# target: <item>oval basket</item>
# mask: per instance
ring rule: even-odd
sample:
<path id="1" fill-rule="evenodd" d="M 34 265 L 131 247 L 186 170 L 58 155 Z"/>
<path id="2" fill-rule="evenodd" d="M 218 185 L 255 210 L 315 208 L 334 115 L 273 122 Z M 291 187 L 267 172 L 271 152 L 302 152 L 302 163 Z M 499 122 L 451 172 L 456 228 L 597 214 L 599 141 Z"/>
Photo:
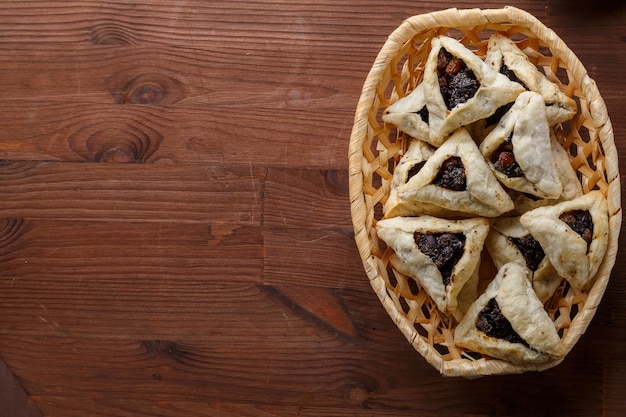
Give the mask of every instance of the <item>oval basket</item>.
<path id="1" fill-rule="evenodd" d="M 357 106 L 349 150 L 349 170 L 351 210 L 356 242 L 370 283 L 389 315 L 413 347 L 443 375 L 469 377 L 545 370 L 559 364 L 564 357 L 540 365 L 522 366 L 464 351 L 454 344 L 455 321 L 441 313 L 427 294 L 411 279 L 391 267 L 390 258 L 392 252 L 377 238 L 375 225 L 382 216 L 382 207 L 388 197 L 394 168 L 407 144 L 409 137 L 382 121 L 382 113 L 387 106 L 407 94 L 421 81 L 424 63 L 429 52 L 431 39 L 439 34 L 454 37 L 480 56 L 486 52 L 487 39 L 495 32 L 503 33 L 518 43 L 537 67 L 577 103 L 578 111 L 574 118 L 556 128 L 559 141 L 569 153 L 571 163 L 579 177 L 584 193 L 597 189 L 606 194 L 609 211 L 609 242 L 605 257 L 592 285 L 586 290 L 575 290 L 563 284 L 545 306 L 561 337 L 566 353 L 570 351 L 589 325 L 602 298 L 616 257 L 621 219 L 620 185 L 617 155 L 612 128 L 604 102 L 596 86 L 577 57 L 556 34 L 527 12 L 513 7 L 486 10 L 474 9 L 464 10 L 450 9 L 412 17 L 404 21 L 389 37 L 380 51 L 367 77 Z"/>

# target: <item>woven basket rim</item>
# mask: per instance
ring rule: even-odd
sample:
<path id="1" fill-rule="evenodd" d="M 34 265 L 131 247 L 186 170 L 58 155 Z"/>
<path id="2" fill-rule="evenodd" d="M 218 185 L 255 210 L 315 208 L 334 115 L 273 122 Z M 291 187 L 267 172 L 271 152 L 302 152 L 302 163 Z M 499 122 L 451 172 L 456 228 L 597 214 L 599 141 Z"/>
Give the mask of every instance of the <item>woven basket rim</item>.
<path id="1" fill-rule="evenodd" d="M 372 245 L 368 231 L 371 227 L 363 191 L 363 145 L 368 133 L 368 111 L 375 99 L 380 78 L 402 46 L 420 32 L 434 28 L 478 27 L 494 23 L 508 23 L 525 28 L 549 47 L 553 55 L 565 63 L 572 77 L 579 81 L 583 96 L 588 100 L 590 113 L 598 131 L 606 160 L 606 169 L 608 188 L 606 194 L 609 211 L 609 240 L 605 257 L 598 272 L 583 309 L 579 311 L 569 331 L 563 341 L 566 353 L 571 350 L 590 323 L 603 296 L 617 255 L 618 239 L 621 226 L 621 192 L 617 154 L 612 127 L 605 104 L 594 81 L 590 77 L 581 62 L 560 37 L 531 14 L 516 7 L 508 6 L 501 9 L 462 9 L 452 8 L 414 16 L 407 19 L 391 33 L 379 52 L 364 83 L 356 109 L 349 147 L 349 175 L 350 205 L 356 243 L 367 276 L 373 289 L 391 318 L 413 347 L 434 367 L 443 375 L 450 376 L 476 377 L 486 375 L 522 373 L 528 371 L 540 371 L 558 365 L 566 356 L 538 365 L 528 366 L 517 365 L 495 359 L 464 360 L 444 360 L 432 346 L 422 339 L 411 323 L 396 308 L 388 294 L 376 260 L 372 255 Z"/>

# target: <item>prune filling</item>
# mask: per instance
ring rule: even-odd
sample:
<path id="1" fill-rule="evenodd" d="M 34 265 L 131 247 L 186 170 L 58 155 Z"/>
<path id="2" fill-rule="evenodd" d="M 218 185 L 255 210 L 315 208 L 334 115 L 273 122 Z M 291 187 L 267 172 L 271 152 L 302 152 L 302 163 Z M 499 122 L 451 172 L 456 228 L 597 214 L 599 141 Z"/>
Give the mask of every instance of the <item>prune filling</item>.
<path id="1" fill-rule="evenodd" d="M 537 241 L 529 234 L 521 238 L 517 238 L 509 237 L 509 239 L 518 249 L 522 254 L 530 271 L 536 271 L 545 256 L 545 252 Z"/>
<path id="2" fill-rule="evenodd" d="M 415 242 L 422 253 L 426 254 L 435 264 L 441 273 L 443 284 L 447 286 L 450 284 L 452 271 L 454 267 L 458 262 L 463 254 L 465 243 L 465 235 L 462 233 L 438 233 L 428 234 L 416 232 L 414 235 Z"/>
<path id="3" fill-rule="evenodd" d="M 462 59 L 456 57 L 450 53 L 445 48 L 441 48 L 438 54 L 437 69 L 439 85 L 446 106 L 450 111 L 459 104 L 464 103 L 473 97 L 480 86 L 480 84 L 473 71 L 468 68 Z"/>
<path id="4" fill-rule="evenodd" d="M 572 210 L 562 214 L 559 218 L 577 233 L 587 242 L 588 248 L 593 238 L 593 232 L 594 226 L 590 212 L 586 210 Z"/>
<path id="5" fill-rule="evenodd" d="M 499 72 L 504 75 L 510 80 L 518 83 L 524 87 L 524 89 L 528 90 L 528 87 L 519 79 L 515 73 L 511 70 L 503 63 L 500 68 Z"/>
<path id="6" fill-rule="evenodd" d="M 528 343 L 513 329 L 511 324 L 507 318 L 503 315 L 495 298 L 492 298 L 483 309 L 479 312 L 476 324 L 477 329 L 483 332 L 488 336 L 505 340 L 512 343 L 520 343 L 525 346 L 529 347 Z"/>
<path id="7" fill-rule="evenodd" d="M 432 184 L 455 191 L 462 191 L 466 190 L 466 178 L 464 166 L 460 157 L 455 156 L 451 156 L 442 163 L 438 173 L 432 183 Z"/>
<path id="8" fill-rule="evenodd" d="M 491 154 L 491 161 L 495 169 L 503 173 L 510 178 L 517 177 L 523 177 L 524 173 L 515 158 L 513 150 L 512 138 L 512 134 Z"/>
<path id="9" fill-rule="evenodd" d="M 420 162 L 412 166 L 411 167 L 408 171 L 407 176 L 407 181 L 418 173 L 419 173 L 425 163 L 425 161 L 421 162 Z"/>
<path id="10" fill-rule="evenodd" d="M 429 112 L 427 107 L 425 105 L 423 108 L 416 112 L 415 113 L 419 115 L 422 120 L 426 123 L 429 123 Z"/>

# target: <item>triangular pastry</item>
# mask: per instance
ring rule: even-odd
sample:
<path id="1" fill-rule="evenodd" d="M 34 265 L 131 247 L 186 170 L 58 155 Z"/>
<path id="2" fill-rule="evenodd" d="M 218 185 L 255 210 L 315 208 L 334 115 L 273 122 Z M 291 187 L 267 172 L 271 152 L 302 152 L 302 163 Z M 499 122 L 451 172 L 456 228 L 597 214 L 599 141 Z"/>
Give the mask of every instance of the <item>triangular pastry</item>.
<path id="1" fill-rule="evenodd" d="M 571 119 L 576 114 L 576 104 L 574 100 L 562 92 L 556 84 L 551 81 L 532 64 L 526 54 L 509 38 L 496 32 L 489 40 L 485 62 L 497 71 L 504 74 L 510 79 L 519 83 L 528 90 L 541 94 L 545 103 L 548 122 L 552 125 Z"/>
<path id="2" fill-rule="evenodd" d="M 542 198 L 557 199 L 561 194 L 563 189 L 552 153 L 550 129 L 545 114 L 545 108 L 542 97 L 538 94 L 533 92 L 525 92 L 519 95 L 511 109 L 504 115 L 499 123 L 486 137 L 479 147 L 497 179 L 508 188 Z"/>
<path id="3" fill-rule="evenodd" d="M 398 189 L 405 184 L 415 175 L 419 172 L 435 150 L 432 146 L 418 139 L 413 139 L 409 144 L 408 148 L 398 163 L 394 170 L 390 188 L 389 195 L 383 207 L 383 213 L 386 218 L 401 216 L 431 215 L 441 217 L 455 218 L 462 217 L 469 217 L 462 213 L 456 212 L 425 202 L 401 199 L 398 195 Z"/>
<path id="4" fill-rule="evenodd" d="M 456 131 L 426 162 L 418 173 L 412 177 L 398 189 L 398 197 L 406 201 L 414 201 L 432 204 L 449 210 L 487 217 L 496 217 L 513 209 L 514 205 L 511 199 L 495 178 L 477 146 L 465 129 L 461 128 Z"/>
<path id="5" fill-rule="evenodd" d="M 438 308 L 443 312 L 455 312 L 458 307 L 458 296 L 466 283 L 471 280 L 479 264 L 482 248 L 489 229 L 488 220 L 481 218 L 449 220 L 426 216 L 419 217 L 398 217 L 377 221 L 376 230 L 379 238 L 392 248 L 403 267 L 420 285 L 435 302 Z"/>
<path id="6" fill-rule="evenodd" d="M 507 263 L 514 262 L 527 267 L 530 271 L 530 277 L 534 291 L 542 303 L 546 302 L 554 293 L 563 280 L 553 267 L 540 244 L 533 237 L 521 224 L 518 217 L 496 219 L 492 221 L 490 231 L 485 241 L 485 245 L 497 269 Z"/>
<path id="7" fill-rule="evenodd" d="M 489 66 L 470 50 L 457 40 L 443 35 L 433 39 L 431 44 L 432 48 L 425 64 L 423 85 L 429 116 L 430 135 L 429 142 L 437 146 L 444 142 L 449 134 L 459 128 L 490 116 L 501 106 L 514 100 L 525 89 L 518 83 L 512 81 Z"/>
<path id="8" fill-rule="evenodd" d="M 562 202 L 552 206 L 539 207 L 524 214 L 520 217 L 520 222 L 533 236 L 540 243 L 553 266 L 561 276 L 568 280 L 573 287 L 579 289 L 583 288 L 595 275 L 605 254 L 608 243 L 608 211 L 606 199 L 601 191 L 592 191 L 571 201 Z"/>
<path id="9" fill-rule="evenodd" d="M 429 115 L 424 94 L 423 84 L 419 84 L 416 88 L 407 95 L 389 106 L 384 112 L 382 117 L 385 122 L 393 124 L 400 130 L 415 138 L 429 142 Z"/>
<path id="10" fill-rule="evenodd" d="M 481 270 L 480 265 L 481 259 L 476 267 L 474 271 L 462 287 L 456 296 L 457 307 L 453 309 L 448 308 L 447 312 L 451 314 L 455 318 L 458 323 L 461 320 L 472 304 L 479 297 L 479 289 Z M 414 273 L 410 270 L 408 265 L 400 259 L 401 258 L 395 253 L 390 256 L 389 261 L 393 268 L 401 274 L 419 283 L 419 281 L 413 277 Z M 440 307 L 446 308 L 444 305 Z"/>
<path id="11" fill-rule="evenodd" d="M 564 349 L 553 322 L 548 315 L 532 288 L 528 277 L 529 269 L 513 262 L 502 266 L 493 280 L 482 295 L 472 305 L 456 328 L 454 338 L 456 345 L 490 356 L 519 364 L 541 363 L 564 355 Z"/>
<path id="12" fill-rule="evenodd" d="M 561 196 L 556 199 L 545 199 L 521 193 L 514 194 L 510 193 L 514 201 L 517 213 L 521 214 L 538 207 L 549 205 L 553 205 L 560 202 L 575 199 L 583 194 L 581 185 L 579 181 L 576 173 L 570 163 L 568 154 L 563 147 L 558 141 L 554 132 L 551 132 L 551 149 L 553 158 L 556 166 L 557 174 L 562 185 L 563 190 Z"/>

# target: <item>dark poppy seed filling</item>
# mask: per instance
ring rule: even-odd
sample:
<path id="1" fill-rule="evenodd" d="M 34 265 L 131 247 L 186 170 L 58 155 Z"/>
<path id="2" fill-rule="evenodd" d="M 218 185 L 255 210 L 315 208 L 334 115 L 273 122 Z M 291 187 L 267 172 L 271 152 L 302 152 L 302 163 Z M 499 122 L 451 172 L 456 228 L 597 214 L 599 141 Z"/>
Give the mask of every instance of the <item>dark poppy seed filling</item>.
<path id="1" fill-rule="evenodd" d="M 533 201 L 537 201 L 541 200 L 541 197 L 536 196 L 528 193 L 524 193 L 524 196 L 529 199 Z"/>
<path id="2" fill-rule="evenodd" d="M 529 234 L 521 238 L 517 238 L 509 237 L 509 239 L 517 248 L 522 254 L 530 271 L 536 271 L 545 256 L 545 254 L 539 243 Z"/>
<path id="3" fill-rule="evenodd" d="M 416 112 L 415 113 L 419 115 L 423 122 L 424 121 L 425 123 L 429 123 L 429 112 L 427 107 L 425 105 L 423 108 Z"/>
<path id="4" fill-rule="evenodd" d="M 510 110 L 514 103 L 515 102 L 511 102 L 509 103 L 504 105 L 498 108 L 491 116 L 487 117 L 486 121 L 485 122 L 487 127 L 492 126 L 498 123 L 506 113 Z"/>
<path id="5" fill-rule="evenodd" d="M 529 347 L 528 343 L 513 329 L 511 324 L 508 319 L 504 317 L 495 298 L 492 298 L 483 309 L 479 312 L 476 324 L 477 329 L 483 332 L 488 336 L 505 340 L 512 343 L 520 343 L 525 346 Z"/>
<path id="6" fill-rule="evenodd" d="M 515 73 L 511 70 L 503 63 L 500 68 L 499 72 L 504 75 L 510 80 L 518 83 L 523 86 L 525 90 L 529 90 L 527 86 L 519 79 Z"/>
<path id="7" fill-rule="evenodd" d="M 510 109 L 513 106 L 514 102 L 511 102 L 500 107 L 490 116 L 486 120 L 486 126 L 492 126 L 499 122 L 502 118 Z M 528 91 L 528 87 L 519 79 L 515 73 L 506 66 L 506 64 L 502 63 L 499 72 L 504 75 L 510 80 L 518 83 Z"/>
<path id="8" fill-rule="evenodd" d="M 435 264 L 441 273 L 444 286 L 450 284 L 452 271 L 454 267 L 462 257 L 465 243 L 465 235 L 462 233 L 451 234 L 453 233 L 441 233 L 425 234 L 417 232 L 414 235 L 415 242 L 422 253 L 426 254 Z"/>
<path id="9" fill-rule="evenodd" d="M 462 60 L 456 57 L 443 48 L 441 48 L 438 54 L 437 69 L 439 85 L 446 106 L 450 111 L 459 104 L 464 103 L 473 97 L 480 86 L 480 84 L 472 70 L 470 70 Z"/>
<path id="10" fill-rule="evenodd" d="M 425 161 L 421 162 L 420 162 L 410 167 L 407 174 L 407 181 L 418 173 L 419 173 L 425 163 Z"/>
<path id="11" fill-rule="evenodd" d="M 460 157 L 455 156 L 451 156 L 442 163 L 438 173 L 432 183 L 432 184 L 455 191 L 462 191 L 466 190 L 466 177 L 464 167 Z"/>
<path id="12" fill-rule="evenodd" d="M 503 173 L 510 178 L 517 177 L 523 177 L 524 175 L 521 168 L 515 159 L 512 141 L 512 133 L 491 155 L 491 161 L 495 169 Z"/>
<path id="13" fill-rule="evenodd" d="M 590 212 L 586 210 L 572 210 L 562 214 L 559 218 L 577 233 L 587 242 L 588 248 L 593 238 L 593 230 L 594 226 Z"/>

